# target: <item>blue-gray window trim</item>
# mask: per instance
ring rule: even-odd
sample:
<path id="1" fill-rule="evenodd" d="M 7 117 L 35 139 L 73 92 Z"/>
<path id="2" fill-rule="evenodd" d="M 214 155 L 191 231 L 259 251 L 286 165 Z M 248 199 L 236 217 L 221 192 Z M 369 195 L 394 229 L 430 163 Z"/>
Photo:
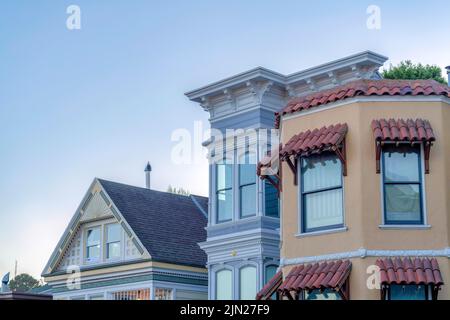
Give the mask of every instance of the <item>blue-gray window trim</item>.
<path id="1" fill-rule="evenodd" d="M 255 182 L 251 183 L 243 184 L 241 184 L 241 163 L 237 163 L 238 175 L 238 189 L 239 197 L 238 195 L 239 201 L 239 218 L 242 219 L 253 217 L 257 215 L 257 202 L 258 200 L 257 195 L 258 197 L 257 185 L 258 181 L 256 173 L 256 164 L 255 167 Z M 251 186 L 255 184 L 255 192 L 254 196 L 255 206 L 255 212 L 252 214 L 243 216 L 242 212 L 242 194 L 241 190 L 245 187 Z M 252 154 L 248 151 L 241 156 L 246 156 Z M 254 154 L 255 158 L 256 160 L 256 154 L 255 156 Z"/>
<path id="2" fill-rule="evenodd" d="M 336 229 L 339 228 L 344 227 L 345 223 L 344 216 L 345 213 L 344 208 L 344 203 L 343 180 L 343 166 L 341 165 L 341 180 L 340 186 L 319 189 L 314 191 L 304 192 L 303 188 L 304 184 L 304 177 L 302 167 L 302 163 L 303 159 L 308 157 L 301 157 L 298 159 L 299 163 L 298 167 L 300 171 L 301 180 L 300 185 L 300 190 L 301 212 L 301 233 L 309 233 L 319 231 Z M 307 194 L 311 194 L 316 193 L 333 190 L 336 190 L 341 188 L 342 192 L 342 201 L 343 223 L 339 224 L 308 229 L 306 226 L 306 210 L 305 203 L 304 199 Z M 336 157 L 337 161 L 340 161 L 338 157 L 333 153 L 329 153 Z"/>
<path id="3" fill-rule="evenodd" d="M 419 151 L 418 158 L 418 172 L 419 182 L 407 182 L 395 181 L 385 182 L 385 175 L 386 172 L 385 167 L 385 161 L 384 157 L 385 149 L 382 149 L 382 154 L 381 158 L 382 164 L 382 170 L 383 208 L 383 217 L 385 225 L 422 225 L 425 223 L 424 214 L 423 184 L 422 159 L 422 150 L 421 145 L 417 145 Z M 400 221 L 389 221 L 387 216 L 386 195 L 386 185 L 390 184 L 402 184 L 409 185 L 413 184 L 419 186 L 420 215 L 420 221 L 406 221 L 408 220 Z"/>

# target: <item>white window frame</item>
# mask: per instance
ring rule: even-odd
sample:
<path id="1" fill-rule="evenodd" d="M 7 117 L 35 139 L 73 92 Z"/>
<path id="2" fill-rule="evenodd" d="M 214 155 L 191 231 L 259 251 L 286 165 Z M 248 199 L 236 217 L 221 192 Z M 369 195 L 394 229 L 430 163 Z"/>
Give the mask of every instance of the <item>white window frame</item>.
<path id="1" fill-rule="evenodd" d="M 98 263 L 102 261 L 103 253 L 103 226 L 101 225 L 93 225 L 85 228 L 84 233 L 84 240 L 85 238 L 83 245 L 83 260 L 88 264 L 94 263 Z M 99 251 L 99 257 L 97 258 L 89 258 L 88 255 L 88 231 L 93 230 L 98 228 L 100 236 Z"/>
<path id="2" fill-rule="evenodd" d="M 382 222 L 379 226 L 380 229 L 427 229 L 432 227 L 428 224 L 427 211 L 427 204 L 425 172 L 424 146 L 422 142 L 420 145 L 420 161 L 421 171 L 420 169 L 421 179 L 422 210 L 423 218 L 423 224 L 385 224 L 385 213 L 384 196 L 385 198 L 384 189 L 384 165 L 380 166 L 380 188 L 381 218 L 381 222 Z M 385 142 L 385 144 L 394 144 L 397 142 Z M 399 142 L 402 143 L 411 144 L 408 142 Z M 380 156 L 383 157 L 383 151 Z"/>
<path id="3" fill-rule="evenodd" d="M 104 261 L 117 261 L 123 259 L 124 255 L 124 234 L 123 229 L 119 223 L 118 222 L 114 222 L 112 223 L 108 223 L 104 224 Z M 115 243 L 118 241 L 108 242 L 108 227 L 112 225 L 118 225 L 120 234 L 119 239 L 120 255 L 117 257 L 112 258 L 108 257 L 108 244 L 111 243 Z"/>
<path id="4" fill-rule="evenodd" d="M 317 231 L 307 232 L 303 232 L 303 203 L 301 171 L 301 156 L 296 160 L 297 166 L 297 200 L 298 206 L 297 210 L 298 224 L 298 228 L 297 232 L 296 237 L 301 237 L 321 235 L 325 234 L 334 233 L 344 232 L 348 230 L 346 222 L 346 212 L 345 189 L 345 176 L 342 176 L 342 207 L 343 223 L 341 227 L 326 229 Z"/>

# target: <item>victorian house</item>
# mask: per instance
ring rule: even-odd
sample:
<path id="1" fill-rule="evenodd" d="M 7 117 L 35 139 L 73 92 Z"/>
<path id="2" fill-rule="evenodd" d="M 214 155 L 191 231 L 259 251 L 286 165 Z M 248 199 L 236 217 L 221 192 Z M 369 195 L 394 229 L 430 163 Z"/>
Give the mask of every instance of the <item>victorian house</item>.
<path id="1" fill-rule="evenodd" d="M 150 165 L 146 167 L 147 179 L 147 189 L 99 179 L 93 181 L 68 225 L 43 271 L 43 276 L 48 285 L 46 292 L 52 294 L 54 299 L 87 300 L 138 300 L 207 299 L 207 283 L 206 256 L 197 243 L 206 240 L 207 207 L 208 199 L 200 196 L 186 196 L 150 190 Z"/>

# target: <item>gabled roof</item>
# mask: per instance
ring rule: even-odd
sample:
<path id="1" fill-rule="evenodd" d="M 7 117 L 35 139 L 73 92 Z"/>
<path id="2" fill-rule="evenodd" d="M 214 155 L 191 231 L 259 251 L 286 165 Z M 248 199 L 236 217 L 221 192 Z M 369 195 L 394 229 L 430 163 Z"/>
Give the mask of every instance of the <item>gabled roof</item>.
<path id="1" fill-rule="evenodd" d="M 203 212 L 208 210 L 208 198 L 197 196 L 186 196 L 152 190 L 123 184 L 99 179 L 100 184 L 151 256 L 153 260 L 164 262 L 202 267 L 206 266 L 206 255 L 197 243 L 206 241 L 206 231 L 207 219 Z"/>
<path id="2" fill-rule="evenodd" d="M 450 87 L 439 83 L 434 80 L 359 80 L 327 90 L 320 91 L 310 95 L 292 99 L 282 111 L 276 114 L 276 120 L 275 125 L 277 129 L 280 124 L 280 117 L 284 115 L 298 112 L 330 103 L 359 96 L 425 96 L 435 96 L 440 95 L 446 97 L 450 97 Z"/>
<path id="3" fill-rule="evenodd" d="M 150 259 L 156 261 L 200 267 L 206 267 L 206 255 L 196 243 L 207 241 L 205 228 L 207 224 L 208 198 L 199 196 L 184 196 L 147 189 L 95 178 L 84 197 L 55 248 L 42 273 L 43 277 L 59 273 L 57 268 L 73 238 L 83 223 L 104 217 L 110 218 L 115 217 L 128 235 L 143 259 Z M 97 206 L 92 215 L 91 204 Z"/>

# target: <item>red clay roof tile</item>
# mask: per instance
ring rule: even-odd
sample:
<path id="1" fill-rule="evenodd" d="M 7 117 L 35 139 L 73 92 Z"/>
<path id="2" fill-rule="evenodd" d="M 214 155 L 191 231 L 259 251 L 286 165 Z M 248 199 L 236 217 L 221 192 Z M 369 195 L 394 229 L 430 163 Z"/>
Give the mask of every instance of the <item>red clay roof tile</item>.
<path id="1" fill-rule="evenodd" d="M 338 260 L 340 261 L 335 261 L 316 263 L 312 264 L 295 266 L 290 272 L 280 286 L 278 291 L 288 291 L 308 290 L 329 288 L 333 289 L 337 289 L 341 287 L 349 275 L 351 268 L 351 262 L 348 260 L 344 261 Z"/>
<path id="2" fill-rule="evenodd" d="M 281 284 L 283 279 L 282 275 L 282 271 L 279 271 L 270 279 L 256 296 L 256 300 L 270 300 L 272 295 L 276 292 L 278 288 Z"/>
<path id="3" fill-rule="evenodd" d="M 386 96 L 423 95 L 427 96 L 432 95 L 440 95 L 450 97 L 450 87 L 439 83 L 434 80 L 393 80 L 386 79 L 382 80 L 359 80 L 327 90 L 320 91 L 311 95 L 292 99 L 288 104 L 281 112 L 276 113 L 275 127 L 279 128 L 281 116 L 301 111 L 307 109 L 349 98 L 359 96 L 370 96 L 374 95 L 379 96 L 388 95 Z"/>
<path id="4" fill-rule="evenodd" d="M 305 131 L 293 136 L 280 151 L 280 156 L 285 158 L 294 155 L 303 156 L 315 153 L 319 153 L 325 151 L 332 150 L 337 147 L 343 140 L 348 130 L 348 126 L 345 124 L 340 124 L 332 125 L 318 129 L 310 130 Z"/>
<path id="5" fill-rule="evenodd" d="M 393 120 L 395 119 L 382 119 L 378 120 L 373 120 L 371 125 L 374 137 L 376 141 L 408 141 L 412 142 L 417 141 L 422 141 L 431 142 L 436 140 L 430 124 L 427 120 L 419 119 L 414 120 L 410 119 L 405 120 L 401 119 Z"/>
<path id="6" fill-rule="evenodd" d="M 420 258 L 415 258 L 412 262 L 410 257 L 402 259 L 398 257 L 393 259 L 391 258 L 380 259 L 376 261 L 376 265 L 380 268 L 380 280 L 382 284 L 431 284 L 439 286 L 443 284 L 443 282 L 439 267 L 436 259 Z"/>

